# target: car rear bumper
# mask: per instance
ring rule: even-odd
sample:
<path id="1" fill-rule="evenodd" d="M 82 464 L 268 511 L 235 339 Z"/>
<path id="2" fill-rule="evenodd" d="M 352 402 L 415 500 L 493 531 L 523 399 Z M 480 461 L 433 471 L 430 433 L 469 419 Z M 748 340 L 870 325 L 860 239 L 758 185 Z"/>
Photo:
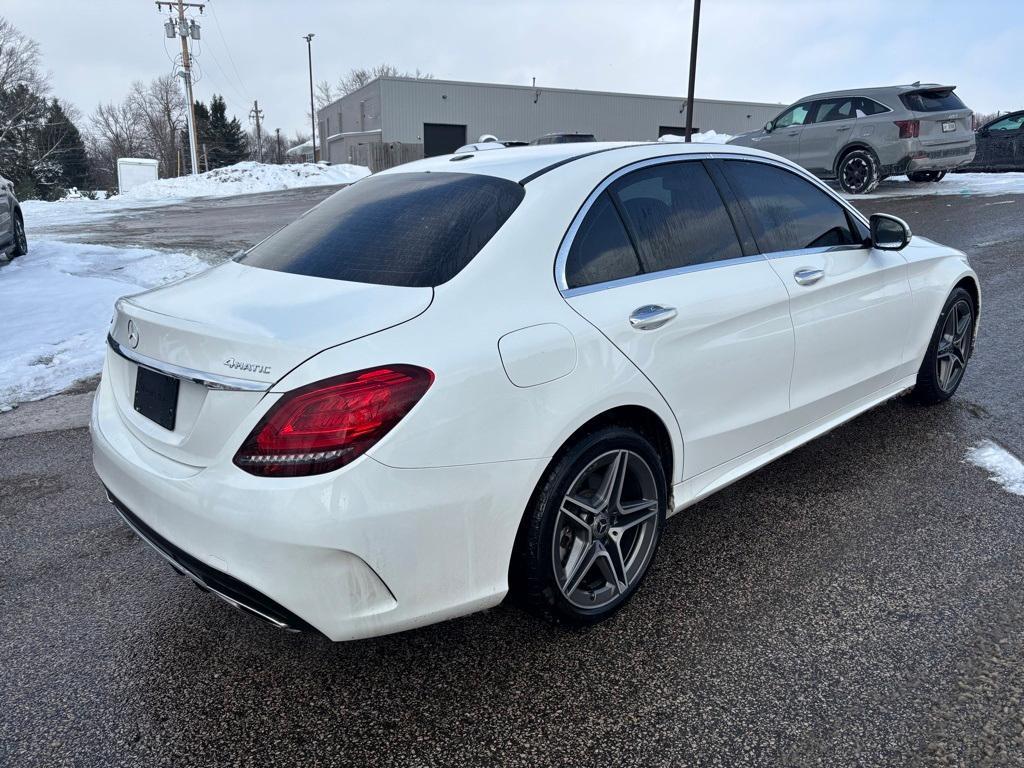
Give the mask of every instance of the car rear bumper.
<path id="1" fill-rule="evenodd" d="M 308 478 L 257 478 L 237 468 L 227 459 L 203 468 L 189 467 L 157 454 L 138 441 L 121 421 L 107 389 L 102 382 L 93 406 L 92 430 L 94 466 L 117 509 L 129 525 L 179 571 L 232 605 L 284 630 L 316 630 L 332 640 L 358 639 L 404 630 L 490 607 L 501 601 L 507 590 L 508 564 L 520 518 L 545 461 L 539 460 L 428 469 L 394 469 L 365 456 L 336 472 Z"/>

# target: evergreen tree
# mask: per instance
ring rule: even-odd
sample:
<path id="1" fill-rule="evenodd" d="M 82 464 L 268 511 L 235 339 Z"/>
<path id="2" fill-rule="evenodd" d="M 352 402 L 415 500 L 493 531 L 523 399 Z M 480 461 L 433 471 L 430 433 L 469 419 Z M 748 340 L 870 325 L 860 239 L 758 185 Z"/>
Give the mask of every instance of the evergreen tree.
<path id="1" fill-rule="evenodd" d="M 79 131 L 58 100 L 54 98 L 46 105 L 43 123 L 39 130 L 37 140 L 37 150 L 40 160 L 53 162 L 59 167 L 60 187 L 86 187 L 88 180 L 88 164 L 85 146 Z"/>
<path id="2" fill-rule="evenodd" d="M 248 138 L 237 118 L 233 117 L 229 120 L 226 115 L 226 105 L 222 96 L 214 95 L 211 100 L 209 115 L 209 163 L 211 169 L 232 165 L 247 159 L 249 155 L 249 147 Z"/>

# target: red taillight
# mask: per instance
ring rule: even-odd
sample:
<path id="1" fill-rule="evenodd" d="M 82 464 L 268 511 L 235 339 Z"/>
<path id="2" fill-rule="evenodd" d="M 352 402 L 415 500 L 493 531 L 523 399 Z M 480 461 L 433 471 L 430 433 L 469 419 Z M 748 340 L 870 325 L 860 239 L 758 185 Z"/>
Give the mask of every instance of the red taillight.
<path id="1" fill-rule="evenodd" d="M 339 468 L 366 452 L 401 420 L 426 392 L 435 378 L 430 370 L 410 365 L 390 365 L 347 374 L 312 384 L 284 395 L 259 422 L 234 457 L 234 463 L 245 471 L 262 476 L 294 476 L 320 474 Z"/>
<path id="2" fill-rule="evenodd" d="M 918 138 L 920 130 L 920 121 L 916 119 L 912 120 L 904 120 L 894 121 L 899 129 L 899 138 L 903 139 L 912 138 Z"/>

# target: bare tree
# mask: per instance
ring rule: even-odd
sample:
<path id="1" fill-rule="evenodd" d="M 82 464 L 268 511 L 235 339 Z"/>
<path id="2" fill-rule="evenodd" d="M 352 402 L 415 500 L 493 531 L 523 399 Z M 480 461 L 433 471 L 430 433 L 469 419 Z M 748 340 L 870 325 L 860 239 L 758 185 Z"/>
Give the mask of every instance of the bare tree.
<path id="1" fill-rule="evenodd" d="M 165 75 L 152 80 L 147 87 L 140 80 L 134 83 L 127 99 L 138 118 L 144 125 L 148 149 L 159 162 L 161 175 L 165 177 L 175 175 L 177 168 L 179 138 L 186 121 L 186 100 L 176 78 L 172 75 Z"/>
<path id="2" fill-rule="evenodd" d="M 315 93 L 316 108 L 319 110 L 336 100 L 337 96 L 335 89 L 327 80 L 322 80 L 316 84 Z"/>
<path id="3" fill-rule="evenodd" d="M 0 93 L 6 94 L 3 112 L 0 116 L 0 142 L 5 141 L 11 133 L 19 130 L 28 114 L 38 108 L 38 101 L 49 91 L 49 77 L 41 68 L 41 56 L 38 43 L 25 35 L 4 17 L 0 16 Z"/>
<path id="4" fill-rule="evenodd" d="M 339 96 L 352 93 L 378 77 L 405 77 L 419 79 L 433 79 L 433 74 L 422 72 L 418 69 L 413 72 L 402 72 L 395 66 L 387 63 L 383 63 L 369 68 L 354 68 L 346 75 L 339 78 L 336 87 Z"/>

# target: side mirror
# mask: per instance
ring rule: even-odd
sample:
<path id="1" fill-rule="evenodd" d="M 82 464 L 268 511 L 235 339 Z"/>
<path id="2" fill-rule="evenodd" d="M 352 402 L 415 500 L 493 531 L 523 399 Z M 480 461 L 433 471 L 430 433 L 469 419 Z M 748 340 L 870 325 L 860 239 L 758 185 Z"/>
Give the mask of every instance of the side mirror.
<path id="1" fill-rule="evenodd" d="M 910 242 L 912 235 L 909 225 L 903 220 L 891 215 L 882 213 L 877 213 L 870 216 L 871 246 L 881 250 L 901 250 Z"/>
<path id="2" fill-rule="evenodd" d="M 769 120 L 764 126 L 764 131 L 767 133 L 771 133 L 774 127 L 774 125 L 773 121 Z"/>

